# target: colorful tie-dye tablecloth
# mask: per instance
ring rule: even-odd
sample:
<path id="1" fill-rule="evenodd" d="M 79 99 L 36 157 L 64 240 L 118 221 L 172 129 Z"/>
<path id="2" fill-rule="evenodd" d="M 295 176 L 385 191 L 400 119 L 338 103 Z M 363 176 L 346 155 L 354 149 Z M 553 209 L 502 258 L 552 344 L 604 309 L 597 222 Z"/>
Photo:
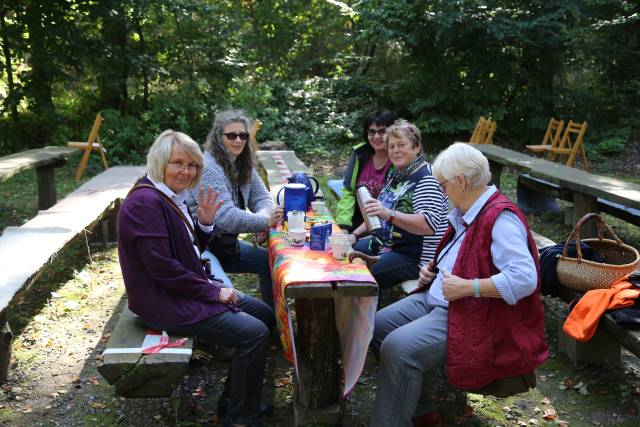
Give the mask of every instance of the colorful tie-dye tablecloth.
<path id="1" fill-rule="evenodd" d="M 294 247 L 289 244 L 286 232 L 271 230 L 269 240 L 269 254 L 274 287 L 274 298 L 277 322 L 285 356 L 293 364 L 297 371 L 297 359 L 288 304 L 284 295 L 286 287 L 311 283 L 321 283 L 341 281 L 345 282 L 376 283 L 366 266 L 349 263 L 345 260 L 337 260 L 332 257 L 330 250 L 322 251 L 310 250 L 307 242 L 303 247 Z M 362 372 L 369 343 L 373 335 L 374 320 L 378 297 L 351 297 L 340 296 L 336 293 L 334 298 L 335 304 L 336 324 L 340 339 L 343 369 L 345 377 L 344 396 L 350 392 Z"/>

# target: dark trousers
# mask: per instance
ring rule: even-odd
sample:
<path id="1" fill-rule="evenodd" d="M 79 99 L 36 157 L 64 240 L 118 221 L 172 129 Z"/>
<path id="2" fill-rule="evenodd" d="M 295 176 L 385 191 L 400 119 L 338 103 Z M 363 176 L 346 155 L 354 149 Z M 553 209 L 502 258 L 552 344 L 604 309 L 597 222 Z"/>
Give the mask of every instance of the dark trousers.
<path id="1" fill-rule="evenodd" d="M 272 283 L 268 254 L 268 249 L 240 240 L 239 242 L 240 252 L 238 256 L 228 257 L 222 257 L 218 259 L 226 273 L 254 273 L 258 275 L 262 300 L 270 306 L 274 307 Z"/>
<path id="2" fill-rule="evenodd" d="M 419 261 L 413 256 L 391 250 L 386 252 L 380 253 L 380 260 L 373 265 L 370 271 L 378 284 L 380 290 L 389 288 L 404 281 L 417 279 L 419 272 Z M 369 249 L 369 242 L 371 238 L 365 238 L 358 241 L 354 246 L 354 250 L 362 252 L 371 255 L 379 255 L 372 253 Z"/>
<path id="3" fill-rule="evenodd" d="M 194 336 L 215 344 L 236 348 L 226 386 L 230 398 L 228 412 L 228 417 L 233 423 L 244 424 L 255 422 L 258 418 L 267 345 L 270 331 L 275 325 L 275 318 L 273 309 L 263 302 L 253 297 L 241 294 L 238 306 L 242 311 L 238 312 L 229 311 L 209 318 L 196 324 L 179 326 L 145 322 L 149 327 L 166 331 L 171 334 L 180 335 Z"/>

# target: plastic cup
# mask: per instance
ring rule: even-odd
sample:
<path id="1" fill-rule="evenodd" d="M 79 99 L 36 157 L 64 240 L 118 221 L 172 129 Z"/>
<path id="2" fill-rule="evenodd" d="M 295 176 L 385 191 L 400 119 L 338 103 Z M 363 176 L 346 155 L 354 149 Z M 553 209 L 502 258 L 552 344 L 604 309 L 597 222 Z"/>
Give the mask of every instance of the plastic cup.
<path id="1" fill-rule="evenodd" d="M 301 211 L 288 211 L 288 230 L 297 230 L 304 229 L 305 217 L 305 212 Z"/>
<path id="2" fill-rule="evenodd" d="M 316 200 L 311 202 L 311 206 L 314 213 L 317 214 L 324 214 L 325 212 L 325 202 L 322 200 Z"/>

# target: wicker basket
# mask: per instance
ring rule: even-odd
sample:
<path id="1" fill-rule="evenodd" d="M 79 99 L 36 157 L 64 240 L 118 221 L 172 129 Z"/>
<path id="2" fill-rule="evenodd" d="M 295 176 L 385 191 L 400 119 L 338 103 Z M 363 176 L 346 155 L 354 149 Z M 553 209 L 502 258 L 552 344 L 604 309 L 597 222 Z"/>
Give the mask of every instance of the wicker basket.
<path id="1" fill-rule="evenodd" d="M 588 213 L 575 224 L 574 229 L 566 241 L 563 253 L 559 258 L 556 270 L 557 279 L 563 286 L 579 291 L 586 291 L 594 289 L 608 288 L 619 279 L 637 269 L 640 263 L 640 256 L 636 249 L 623 243 L 608 225 L 604 221 L 601 215 L 594 213 Z M 588 219 L 596 219 L 598 238 L 585 239 L 581 241 L 588 245 L 603 258 L 604 262 L 600 263 L 582 259 L 582 254 L 580 246 L 580 235 L 582 226 Z M 575 236 L 577 258 L 568 257 L 568 248 Z M 603 239 L 603 227 L 605 227 L 615 240 Z"/>

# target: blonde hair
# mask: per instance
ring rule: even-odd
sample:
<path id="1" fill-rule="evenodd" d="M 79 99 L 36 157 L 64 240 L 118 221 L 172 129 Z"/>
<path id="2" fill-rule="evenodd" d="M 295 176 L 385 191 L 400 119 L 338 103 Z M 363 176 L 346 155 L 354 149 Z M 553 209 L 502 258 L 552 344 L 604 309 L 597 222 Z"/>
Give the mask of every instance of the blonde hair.
<path id="1" fill-rule="evenodd" d="M 422 153 L 421 131 L 415 125 L 403 119 L 399 119 L 386 129 L 384 140 L 385 144 L 388 145 L 389 136 L 392 136 L 396 138 L 406 138 L 412 144 L 412 148 L 420 147 L 420 153 Z"/>
<path id="2" fill-rule="evenodd" d="M 452 179 L 458 175 L 463 175 L 467 180 L 471 188 L 478 188 L 491 182 L 491 175 L 488 160 L 480 151 L 465 143 L 454 143 L 439 154 L 434 161 L 432 167 L 432 172 L 434 176 L 448 180 Z"/>
<path id="3" fill-rule="evenodd" d="M 201 150 L 197 143 L 190 137 L 183 133 L 167 129 L 158 136 L 150 148 L 147 157 L 147 173 L 149 177 L 155 181 L 164 182 L 164 175 L 174 147 L 178 147 L 187 152 L 197 165 L 197 173 L 188 188 L 194 188 L 198 183 L 202 174 L 203 164 L 203 155 Z"/>

